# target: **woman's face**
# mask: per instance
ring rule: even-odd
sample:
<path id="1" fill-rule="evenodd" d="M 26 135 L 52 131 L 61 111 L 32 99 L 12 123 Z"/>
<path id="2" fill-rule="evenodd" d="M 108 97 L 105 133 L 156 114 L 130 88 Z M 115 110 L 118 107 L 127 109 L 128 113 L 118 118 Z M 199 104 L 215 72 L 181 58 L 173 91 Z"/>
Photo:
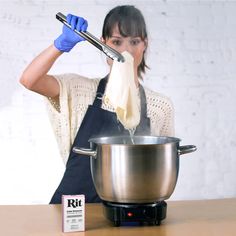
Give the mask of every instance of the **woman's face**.
<path id="1" fill-rule="evenodd" d="M 106 39 L 105 42 L 107 45 L 111 47 L 117 51 L 121 53 L 125 51 L 127 51 L 133 56 L 134 60 L 134 70 L 137 77 L 138 67 L 142 61 L 143 55 L 147 45 L 147 41 L 145 40 L 143 40 L 139 37 L 124 37 L 120 34 L 117 24 L 116 26 L 113 30 L 112 36 Z M 110 65 L 112 64 L 112 60 L 110 59 L 108 59 L 108 64 Z"/>

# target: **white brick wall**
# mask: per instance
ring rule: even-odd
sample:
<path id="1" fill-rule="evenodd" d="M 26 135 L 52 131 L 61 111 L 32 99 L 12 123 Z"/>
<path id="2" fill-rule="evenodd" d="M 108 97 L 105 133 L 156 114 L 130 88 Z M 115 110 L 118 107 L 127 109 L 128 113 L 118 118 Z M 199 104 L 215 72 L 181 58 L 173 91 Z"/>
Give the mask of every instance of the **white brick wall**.
<path id="1" fill-rule="evenodd" d="M 64 170 L 46 113 L 42 97 L 25 90 L 18 82 L 21 73 L 25 67 L 39 52 L 52 43 L 61 30 L 61 24 L 55 20 L 55 14 L 59 11 L 66 13 L 70 12 L 81 15 L 88 19 L 90 32 L 100 37 L 103 19 L 108 10 L 118 4 L 134 4 L 142 10 L 147 22 L 149 34 L 149 40 L 148 63 L 151 69 L 146 76 L 145 84 L 154 90 L 168 95 L 172 100 L 175 106 L 176 116 L 176 136 L 182 139 L 181 144 L 195 144 L 198 148 L 197 152 L 180 157 L 180 173 L 176 188 L 171 199 L 194 199 L 236 197 L 236 130 L 235 126 L 236 118 L 236 77 L 236 1 L 218 0 L 191 0 L 187 1 L 175 0 L 141 0 L 137 1 L 85 0 L 80 1 L 70 0 L 39 1 L 33 0 L 16 0 L 12 1 L 0 0 L 0 7 L 0 110 L 0 183 L 1 189 L 0 204 L 24 204 L 47 203 L 58 183 Z M 89 76 L 103 75 L 107 70 L 104 57 L 99 51 L 88 44 L 84 42 L 69 54 L 63 55 L 52 69 L 51 73 L 74 72 Z"/>

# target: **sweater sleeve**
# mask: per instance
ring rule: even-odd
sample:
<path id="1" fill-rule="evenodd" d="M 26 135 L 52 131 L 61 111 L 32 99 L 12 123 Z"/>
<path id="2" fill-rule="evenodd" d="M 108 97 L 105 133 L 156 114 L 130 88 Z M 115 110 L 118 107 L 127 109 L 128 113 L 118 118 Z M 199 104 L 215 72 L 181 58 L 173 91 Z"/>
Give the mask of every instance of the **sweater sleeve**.
<path id="1" fill-rule="evenodd" d="M 147 109 L 148 117 L 150 118 L 151 126 L 151 133 L 152 135 L 161 136 L 174 136 L 175 131 L 174 130 L 174 109 L 172 101 L 167 97 L 161 94 L 152 91 L 148 89 L 145 89 L 147 100 Z"/>
<path id="2" fill-rule="evenodd" d="M 46 104 L 50 122 L 58 145 L 61 156 L 63 160 L 64 164 L 66 164 L 71 144 L 70 135 L 70 118 L 69 109 L 70 111 L 69 104 L 69 83 L 64 82 L 66 81 L 67 76 L 63 75 L 58 75 L 54 76 L 57 80 L 59 84 L 60 90 L 59 100 L 57 101 L 51 98 L 50 97 L 46 98 Z"/>

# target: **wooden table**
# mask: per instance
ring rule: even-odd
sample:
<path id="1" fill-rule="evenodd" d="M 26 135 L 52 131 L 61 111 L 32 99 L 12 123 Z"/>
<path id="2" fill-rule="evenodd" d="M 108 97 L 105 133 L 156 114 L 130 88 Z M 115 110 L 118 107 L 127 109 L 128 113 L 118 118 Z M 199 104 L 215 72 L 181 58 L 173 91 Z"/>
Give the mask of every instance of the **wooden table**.
<path id="1" fill-rule="evenodd" d="M 129 226 L 115 227 L 104 218 L 101 204 L 86 204 L 86 232 L 66 233 L 62 233 L 61 210 L 61 205 L 20 205 L 0 206 L 0 235 L 5 236 L 41 236 L 43 235 L 48 236 L 67 235 L 71 236 L 78 235 L 78 236 L 93 235 L 104 236 L 108 235 L 117 236 L 115 235 L 130 236 L 134 235 L 137 236 L 141 235 L 156 236 L 214 236 L 236 236 L 236 198 L 234 199 L 206 200 L 192 201 L 167 201 L 167 218 L 163 221 L 161 226 Z"/>

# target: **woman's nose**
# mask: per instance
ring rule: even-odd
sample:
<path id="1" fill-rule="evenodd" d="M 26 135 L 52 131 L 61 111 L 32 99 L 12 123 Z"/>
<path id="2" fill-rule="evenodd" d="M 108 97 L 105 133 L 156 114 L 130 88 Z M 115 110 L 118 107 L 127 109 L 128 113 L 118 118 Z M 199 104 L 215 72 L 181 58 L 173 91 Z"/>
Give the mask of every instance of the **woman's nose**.
<path id="1" fill-rule="evenodd" d="M 126 42 L 123 46 L 122 50 L 123 52 L 126 51 L 130 53 L 131 54 L 133 54 L 133 49 L 130 44 L 129 42 Z"/>

